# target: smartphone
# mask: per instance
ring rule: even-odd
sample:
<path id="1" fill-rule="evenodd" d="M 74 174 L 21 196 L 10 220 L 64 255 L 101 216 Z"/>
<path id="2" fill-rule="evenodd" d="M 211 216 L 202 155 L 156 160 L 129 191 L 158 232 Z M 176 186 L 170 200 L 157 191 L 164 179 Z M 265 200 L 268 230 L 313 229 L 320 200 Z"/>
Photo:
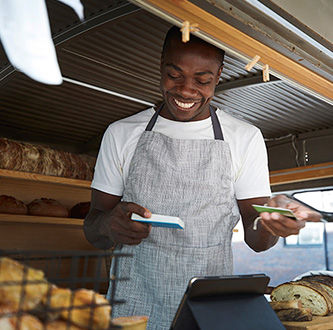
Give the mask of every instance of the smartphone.
<path id="1" fill-rule="evenodd" d="M 252 206 L 260 213 L 263 212 L 267 212 L 271 213 L 276 212 L 281 214 L 292 219 L 297 220 L 297 218 L 293 212 L 292 210 L 283 208 L 276 207 L 272 207 L 260 205 L 253 204 Z"/>

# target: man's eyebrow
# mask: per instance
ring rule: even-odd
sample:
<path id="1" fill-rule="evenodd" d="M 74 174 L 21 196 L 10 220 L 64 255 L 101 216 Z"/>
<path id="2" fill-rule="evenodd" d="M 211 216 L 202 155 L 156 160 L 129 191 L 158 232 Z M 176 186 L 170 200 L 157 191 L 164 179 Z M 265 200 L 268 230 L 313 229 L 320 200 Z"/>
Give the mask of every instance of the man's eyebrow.
<path id="1" fill-rule="evenodd" d="M 207 74 L 212 75 L 214 75 L 213 72 L 212 72 L 208 70 L 207 71 L 199 72 L 195 73 L 195 75 L 202 76 Z"/>
<path id="2" fill-rule="evenodd" d="M 195 75 L 200 76 L 207 75 L 205 74 L 213 75 L 214 77 L 214 73 L 208 70 L 206 71 L 204 71 L 195 73 Z M 175 65 L 171 64 L 166 64 L 166 67 L 171 67 L 175 69 L 177 71 L 182 72 L 183 70 L 179 67 Z"/>
<path id="3" fill-rule="evenodd" d="M 183 70 L 179 67 L 175 65 L 171 64 L 167 64 L 164 66 L 169 67 L 170 67 L 176 70 L 177 71 L 182 72 Z"/>

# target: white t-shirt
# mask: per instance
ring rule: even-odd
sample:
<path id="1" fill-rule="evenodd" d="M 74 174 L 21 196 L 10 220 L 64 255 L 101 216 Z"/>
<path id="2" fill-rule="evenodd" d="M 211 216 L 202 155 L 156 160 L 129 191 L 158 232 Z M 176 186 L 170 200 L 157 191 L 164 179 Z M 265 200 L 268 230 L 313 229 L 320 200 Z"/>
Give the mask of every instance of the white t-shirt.
<path id="1" fill-rule="evenodd" d="M 271 196 L 266 148 L 260 129 L 233 117 L 218 108 L 216 112 L 220 122 L 225 142 L 229 145 L 232 158 L 233 180 L 236 199 L 244 199 L 267 196 Z M 91 187 L 106 193 L 122 196 L 131 160 L 139 138 L 155 111 L 153 107 L 131 116 L 120 120 L 109 125 L 103 137 L 95 168 L 94 176 Z M 211 117 L 200 121 L 182 122 L 170 120 L 159 116 L 152 130 L 173 138 L 180 139 L 214 139 Z"/>

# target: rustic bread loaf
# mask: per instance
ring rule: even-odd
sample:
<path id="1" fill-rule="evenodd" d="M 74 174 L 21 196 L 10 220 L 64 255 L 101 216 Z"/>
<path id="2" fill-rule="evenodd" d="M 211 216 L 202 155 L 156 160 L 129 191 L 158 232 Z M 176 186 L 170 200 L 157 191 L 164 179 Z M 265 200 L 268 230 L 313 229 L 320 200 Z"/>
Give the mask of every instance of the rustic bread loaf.
<path id="1" fill-rule="evenodd" d="M 312 314 L 310 309 L 306 308 L 289 308 L 291 309 L 286 309 L 275 311 L 276 314 L 280 320 L 281 321 L 295 321 L 300 322 L 307 321 L 311 321 L 313 318 Z"/>
<path id="2" fill-rule="evenodd" d="M 29 215 L 39 216 L 54 217 L 59 217 L 66 218 L 70 215 L 68 209 L 63 206 L 60 202 L 53 199 L 46 198 L 42 198 L 40 199 L 36 199 L 27 205 Z"/>
<path id="3" fill-rule="evenodd" d="M 305 277 L 301 280 L 309 279 L 317 281 L 328 285 L 332 287 L 333 289 L 333 277 L 326 275 L 313 275 L 311 276 Z"/>
<path id="4" fill-rule="evenodd" d="M 75 218 L 84 219 L 89 211 L 90 209 L 91 202 L 82 202 L 73 206 L 70 211 L 70 216 L 71 218 Z"/>
<path id="5" fill-rule="evenodd" d="M 269 303 L 273 310 L 276 311 L 286 309 L 298 308 L 302 308 L 303 306 L 301 300 L 287 300 L 283 301 L 270 301 Z"/>
<path id="6" fill-rule="evenodd" d="M 4 138 L 0 138 L 0 152 L 2 156 L 0 158 L 0 168 L 4 169 L 48 175 L 86 180 L 92 180 L 96 158 L 86 155 L 81 155 L 53 149 L 47 146 L 35 145 L 28 143 L 24 143 L 11 140 Z"/>
<path id="7" fill-rule="evenodd" d="M 28 212 L 27 206 L 21 201 L 12 196 L 4 195 L 0 195 L 0 213 L 3 214 L 17 214 L 26 215 Z"/>
<path id="8" fill-rule="evenodd" d="M 317 283 L 321 285 L 330 295 L 333 300 L 333 278 L 330 276 L 319 275 L 315 275 L 313 276 L 309 276 L 302 278 L 303 281 L 307 281 Z"/>
<path id="9" fill-rule="evenodd" d="M 274 288 L 271 294 L 271 300 L 274 301 L 297 300 L 301 300 L 302 304 L 304 308 L 310 308 L 313 315 L 323 316 L 330 314 L 333 310 L 333 303 L 332 299 L 326 290 L 321 286 L 317 283 L 314 283 L 306 281 L 296 281 L 294 282 L 289 282 L 281 284 Z"/>
<path id="10" fill-rule="evenodd" d="M 14 141 L 9 140 L 5 138 L 0 138 L 0 155 L 1 153 L 0 162 L 0 168 L 5 169 L 13 170 L 17 170 L 20 166 L 22 157 L 21 151 L 17 143 L 14 143 Z"/>

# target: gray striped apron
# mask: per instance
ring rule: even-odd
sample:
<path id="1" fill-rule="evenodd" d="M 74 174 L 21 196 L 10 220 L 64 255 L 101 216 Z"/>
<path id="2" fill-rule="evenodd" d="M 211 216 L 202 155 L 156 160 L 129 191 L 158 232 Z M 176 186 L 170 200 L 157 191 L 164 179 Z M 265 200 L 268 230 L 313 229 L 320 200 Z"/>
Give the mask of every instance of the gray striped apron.
<path id="1" fill-rule="evenodd" d="M 174 139 L 152 130 L 161 108 L 152 117 L 146 129 L 140 137 L 132 159 L 122 201 L 133 202 L 148 208 L 152 213 L 181 217 L 185 224 L 185 230 L 153 227 L 149 237 L 136 246 L 124 245 L 118 248 L 123 252 L 133 254 L 132 258 L 119 259 L 118 270 L 121 277 L 129 277 L 130 281 L 118 281 L 115 292 L 115 299 L 126 299 L 126 304 L 115 305 L 112 312 L 112 317 L 139 315 L 149 316 L 148 330 L 168 330 L 191 277 L 195 276 L 232 274 L 232 257 L 231 242 L 233 229 L 239 220 L 239 212 L 233 190 L 230 149 L 223 139 L 221 127 L 214 109 L 210 106 L 210 112 L 215 139 L 207 140 L 192 140 Z M 108 295 L 112 294 L 110 286 Z"/>

